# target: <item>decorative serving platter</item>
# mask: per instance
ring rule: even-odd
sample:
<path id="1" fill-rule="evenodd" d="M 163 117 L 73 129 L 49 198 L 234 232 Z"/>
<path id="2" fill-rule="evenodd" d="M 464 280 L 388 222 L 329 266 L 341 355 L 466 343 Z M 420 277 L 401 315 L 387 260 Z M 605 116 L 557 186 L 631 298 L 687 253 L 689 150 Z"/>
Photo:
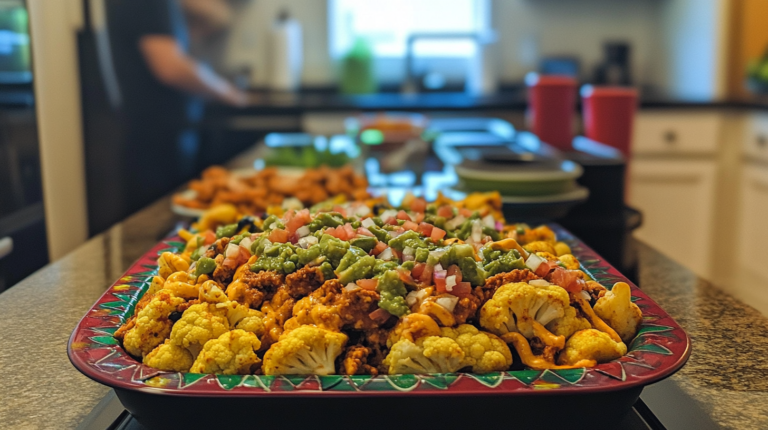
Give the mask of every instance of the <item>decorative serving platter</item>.
<path id="1" fill-rule="evenodd" d="M 199 397 L 298 396 L 445 395 L 497 395 L 534 396 L 552 394 L 580 394 L 608 392 L 640 387 L 660 380 L 672 374 L 685 364 L 691 352 L 690 340 L 682 328 L 652 300 L 592 250 L 560 226 L 550 225 L 560 240 L 566 241 L 582 264 L 582 268 L 608 289 L 620 281 L 632 285 L 632 300 L 642 309 L 644 320 L 636 337 L 628 346 L 628 353 L 620 359 L 591 368 L 560 370 L 525 370 L 498 372 L 482 375 L 463 373 L 420 375 L 383 375 L 374 377 L 365 375 L 294 376 L 236 375 L 210 375 L 162 371 L 143 365 L 125 352 L 113 335 L 132 313 L 137 302 L 149 286 L 153 276 L 157 274 L 157 256 L 163 252 L 180 250 L 184 245 L 176 235 L 156 245 L 127 271 L 119 280 L 106 291 L 78 324 L 69 340 L 68 355 L 74 366 L 91 379 L 117 389 L 149 393 Z"/>

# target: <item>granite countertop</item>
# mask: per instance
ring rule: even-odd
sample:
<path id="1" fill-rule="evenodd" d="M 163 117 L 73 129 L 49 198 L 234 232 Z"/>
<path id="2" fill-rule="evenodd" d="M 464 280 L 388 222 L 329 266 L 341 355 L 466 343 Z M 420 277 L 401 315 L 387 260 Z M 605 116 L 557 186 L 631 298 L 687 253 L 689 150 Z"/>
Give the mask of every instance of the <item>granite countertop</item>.
<path id="1" fill-rule="evenodd" d="M 5 377 L 0 412 L 0 429 L 75 428 L 107 392 L 108 388 L 88 379 L 72 367 L 66 355 L 68 337 L 79 320 L 109 285 L 121 275 L 128 266 L 167 234 L 179 220 L 170 211 L 170 198 L 164 198 L 84 244 L 65 257 L 47 266 L 0 295 L 0 332 L 3 336 L 0 351 L 0 370 Z M 768 421 L 768 379 L 764 378 L 768 365 L 765 357 L 768 352 L 768 320 L 755 310 L 731 297 L 646 245 L 638 244 L 640 286 L 683 326 L 693 341 L 693 351 L 688 364 L 670 379 L 712 420 L 724 428 L 760 428 Z"/>

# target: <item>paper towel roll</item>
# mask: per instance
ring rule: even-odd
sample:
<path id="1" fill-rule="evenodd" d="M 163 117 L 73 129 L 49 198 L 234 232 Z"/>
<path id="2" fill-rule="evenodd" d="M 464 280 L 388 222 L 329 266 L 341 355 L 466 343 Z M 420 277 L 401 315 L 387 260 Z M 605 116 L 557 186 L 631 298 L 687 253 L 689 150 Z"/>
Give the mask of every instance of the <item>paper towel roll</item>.
<path id="1" fill-rule="evenodd" d="M 268 66 L 269 74 L 269 86 L 272 90 L 283 91 L 294 91 L 299 89 L 301 80 L 303 56 L 302 37 L 302 28 L 299 22 L 289 17 L 276 21 L 270 33 L 270 62 Z"/>

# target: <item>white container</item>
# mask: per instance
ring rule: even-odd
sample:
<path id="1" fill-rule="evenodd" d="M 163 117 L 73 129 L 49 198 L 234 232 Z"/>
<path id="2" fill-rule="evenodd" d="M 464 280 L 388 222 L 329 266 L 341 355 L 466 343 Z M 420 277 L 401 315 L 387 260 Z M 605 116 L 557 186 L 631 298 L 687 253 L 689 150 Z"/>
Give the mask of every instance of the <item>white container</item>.
<path id="1" fill-rule="evenodd" d="M 290 17 L 284 11 L 273 25 L 269 37 L 269 44 L 268 85 L 270 89 L 277 91 L 296 91 L 300 87 L 303 63 L 303 55 L 302 32 L 301 24 L 296 20 Z"/>

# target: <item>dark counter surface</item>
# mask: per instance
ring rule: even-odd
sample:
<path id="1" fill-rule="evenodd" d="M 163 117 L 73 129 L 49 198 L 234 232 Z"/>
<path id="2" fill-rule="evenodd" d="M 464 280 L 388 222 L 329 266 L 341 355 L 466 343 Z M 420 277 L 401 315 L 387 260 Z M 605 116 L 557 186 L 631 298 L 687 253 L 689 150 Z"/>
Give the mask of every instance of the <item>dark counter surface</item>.
<path id="1" fill-rule="evenodd" d="M 174 228 L 179 219 L 170 212 L 170 198 L 166 197 L 90 240 L 63 258 L 45 267 L 6 292 L 0 294 L 0 368 L 5 379 L 0 407 L 0 429 L 75 428 L 107 392 L 108 388 L 88 379 L 72 367 L 65 353 L 68 337 L 79 320 L 103 292 L 137 259 Z M 640 286 L 685 328 L 693 341 L 693 350 L 689 363 L 670 379 L 698 405 L 710 419 L 725 428 L 761 428 L 768 422 L 768 379 L 763 379 L 768 366 L 768 351 L 768 318 L 697 277 L 693 273 L 644 244 L 638 244 Z"/>

